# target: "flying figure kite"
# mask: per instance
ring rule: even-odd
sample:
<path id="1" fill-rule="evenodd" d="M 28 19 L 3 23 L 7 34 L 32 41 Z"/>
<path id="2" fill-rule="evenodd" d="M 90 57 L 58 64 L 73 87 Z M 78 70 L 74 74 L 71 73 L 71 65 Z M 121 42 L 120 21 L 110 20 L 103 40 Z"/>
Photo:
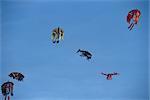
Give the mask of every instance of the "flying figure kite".
<path id="1" fill-rule="evenodd" d="M 102 72 L 101 74 L 106 76 L 107 81 L 108 80 L 112 80 L 112 76 L 115 75 L 119 75 L 119 73 L 115 73 L 117 72 L 107 74 Z"/>
<path id="2" fill-rule="evenodd" d="M 60 40 L 63 40 L 64 36 L 64 30 L 61 28 L 59 27 L 52 30 L 51 38 L 53 43 L 59 43 Z"/>
<path id="3" fill-rule="evenodd" d="M 18 80 L 19 81 L 23 81 L 24 75 L 18 72 L 13 72 L 8 75 L 14 79 Z"/>
<path id="4" fill-rule="evenodd" d="M 131 28 L 133 28 L 135 24 L 137 24 L 141 15 L 141 14 L 140 10 L 136 9 L 132 10 L 128 13 L 127 17 L 127 21 L 129 24 L 129 25 L 128 29 L 131 30 L 133 29 Z"/>
<path id="5" fill-rule="evenodd" d="M 8 82 L 3 83 L 1 86 L 2 93 L 5 98 L 3 99 L 6 100 L 10 100 L 10 96 L 13 96 L 13 89 L 14 83 L 8 81 Z"/>
<path id="6" fill-rule="evenodd" d="M 84 50 L 80 50 L 80 49 L 76 52 L 81 54 L 79 55 L 82 57 L 86 57 L 87 60 L 91 59 L 92 55 L 90 52 Z"/>

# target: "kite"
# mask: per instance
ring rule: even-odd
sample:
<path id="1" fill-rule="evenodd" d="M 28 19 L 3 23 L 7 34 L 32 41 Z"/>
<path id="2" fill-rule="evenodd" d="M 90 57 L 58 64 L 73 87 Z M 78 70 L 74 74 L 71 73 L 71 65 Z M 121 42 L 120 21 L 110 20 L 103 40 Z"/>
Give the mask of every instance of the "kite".
<path id="1" fill-rule="evenodd" d="M 8 81 L 8 82 L 3 83 L 1 86 L 2 93 L 5 98 L 4 100 L 9 100 L 10 100 L 10 96 L 13 96 L 13 89 L 14 83 Z M 7 98 L 8 96 L 8 99 Z"/>
<path id="2" fill-rule="evenodd" d="M 23 81 L 24 75 L 18 72 L 13 72 L 8 75 L 14 79 L 18 80 L 19 81 Z"/>
<path id="3" fill-rule="evenodd" d="M 60 40 L 63 40 L 64 36 L 64 30 L 61 28 L 59 27 L 52 30 L 51 38 L 53 43 L 59 43 Z"/>
<path id="4" fill-rule="evenodd" d="M 127 22 L 131 25 L 129 25 L 128 29 L 132 30 L 132 28 L 133 28 L 135 24 L 137 24 L 141 15 L 141 12 L 137 9 L 133 9 L 135 10 L 132 10 L 128 13 L 127 18 Z"/>
<path id="5" fill-rule="evenodd" d="M 113 73 L 106 74 L 102 72 L 101 74 L 106 76 L 107 81 L 108 80 L 112 80 L 112 76 L 114 75 L 118 75 L 120 74 L 115 72 Z"/>
<path id="6" fill-rule="evenodd" d="M 87 60 L 91 59 L 92 55 L 90 52 L 84 50 L 80 50 L 80 49 L 76 52 L 81 54 L 79 55 L 82 57 L 86 57 Z"/>

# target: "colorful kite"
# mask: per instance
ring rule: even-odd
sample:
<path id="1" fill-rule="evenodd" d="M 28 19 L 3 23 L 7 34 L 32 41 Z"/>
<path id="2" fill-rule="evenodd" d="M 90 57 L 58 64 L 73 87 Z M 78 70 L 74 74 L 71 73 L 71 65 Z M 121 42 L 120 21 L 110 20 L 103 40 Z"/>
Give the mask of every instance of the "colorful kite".
<path id="1" fill-rule="evenodd" d="M 132 10 L 128 13 L 127 18 L 127 22 L 131 25 L 129 25 L 128 29 L 133 30 L 131 29 L 135 26 L 134 25 L 138 23 L 141 13 L 138 9 L 133 9 L 135 10 Z"/>
<path id="2" fill-rule="evenodd" d="M 114 75 L 118 75 L 120 74 L 115 72 L 113 73 L 106 74 L 102 72 L 101 74 L 106 76 L 107 81 L 108 80 L 112 80 L 112 76 Z"/>
<path id="3" fill-rule="evenodd" d="M 14 83 L 8 81 L 8 82 L 3 83 L 1 87 L 2 93 L 5 98 L 4 100 L 10 100 L 10 96 L 13 96 L 13 89 Z M 8 97 L 8 98 L 7 99 L 7 97 Z"/>
<path id="4" fill-rule="evenodd" d="M 58 28 L 53 29 L 51 37 L 53 43 L 59 43 L 60 40 L 63 40 L 64 36 L 64 30 L 58 27 Z"/>
<path id="5" fill-rule="evenodd" d="M 24 75 L 18 72 L 13 72 L 8 75 L 14 79 L 18 80 L 19 81 L 23 81 Z"/>

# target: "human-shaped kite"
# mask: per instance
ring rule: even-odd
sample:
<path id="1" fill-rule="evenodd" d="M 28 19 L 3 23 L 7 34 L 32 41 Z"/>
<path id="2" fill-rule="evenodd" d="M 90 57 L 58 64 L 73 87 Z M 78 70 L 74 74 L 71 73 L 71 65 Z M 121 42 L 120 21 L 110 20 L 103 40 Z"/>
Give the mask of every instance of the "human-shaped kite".
<path id="1" fill-rule="evenodd" d="M 127 17 L 127 21 L 129 24 L 129 25 L 128 29 L 131 30 L 133 29 L 131 28 L 133 28 L 135 24 L 137 24 L 141 15 L 141 14 L 140 10 L 136 9 L 132 10 L 128 13 Z"/>
<path id="2" fill-rule="evenodd" d="M 120 74 L 115 72 L 113 73 L 109 73 L 107 74 L 102 72 L 101 74 L 106 76 L 107 81 L 108 80 L 112 80 L 112 76 L 114 75 L 118 75 Z"/>
<path id="3" fill-rule="evenodd" d="M 23 81 L 24 75 L 19 72 L 13 72 L 9 74 L 9 77 L 13 77 L 11 78 L 15 79 L 19 81 Z"/>
<path id="4" fill-rule="evenodd" d="M 3 83 L 1 86 L 2 93 L 5 98 L 3 99 L 6 100 L 10 100 L 10 96 L 13 96 L 13 89 L 14 83 L 12 82 L 8 82 L 10 81 Z"/>
<path id="5" fill-rule="evenodd" d="M 64 30 L 61 28 L 59 27 L 52 30 L 51 38 L 53 43 L 59 43 L 60 40 L 63 40 L 64 36 Z"/>
<path id="6" fill-rule="evenodd" d="M 91 59 L 92 55 L 89 51 L 81 50 L 80 49 L 76 52 L 79 53 L 80 51 L 80 56 L 82 57 L 86 57 L 87 60 Z"/>

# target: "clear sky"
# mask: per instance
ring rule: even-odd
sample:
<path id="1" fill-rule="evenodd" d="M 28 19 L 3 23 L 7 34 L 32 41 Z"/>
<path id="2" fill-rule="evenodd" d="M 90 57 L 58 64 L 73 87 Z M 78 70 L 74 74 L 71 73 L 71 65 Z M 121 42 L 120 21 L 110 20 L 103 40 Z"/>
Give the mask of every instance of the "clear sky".
<path id="1" fill-rule="evenodd" d="M 2 52 L 1 49 L 2 46 L 1 45 L 2 39 L 1 34 L 2 36 L 2 32 L 1 25 L 2 23 L 0 23 L 0 76 L 0 80 L 2 80 L 2 71 L 1 70 L 2 66 L 1 62 L 2 64 L 1 59 L 2 61 L 1 56 L 2 56 L 1 53 Z M 0 22 L 1 22 L 1 15 L 2 17 L 1 13 L 2 14 L 1 10 L 2 12 L 1 1 L 0 3 Z M 3 81 L 0 81 L 0 85 L 2 82 Z"/>
<path id="2" fill-rule="evenodd" d="M 33 0 L 29 1 L 21 0 L 2 0 L 1 4 L 2 12 L 2 36 L 1 34 L 2 42 L 2 59 L 1 63 L 2 71 L 2 81 L 1 83 L 9 80 L 15 83 L 13 100 L 148 100 L 148 1 L 117 1 L 91 1 L 63 1 Z M 131 10 L 137 8 L 142 12 L 139 23 L 134 27 L 132 31 L 127 30 L 128 25 L 126 21 L 127 13 Z M 64 40 L 57 44 L 53 44 L 50 38 L 52 29 L 58 27 L 58 26 L 63 28 L 65 33 Z M 23 82 L 19 82 L 8 77 L 8 74 L 13 71 L 18 71 L 23 73 L 25 77 Z M 89 61 L 79 56 L 76 52 L 79 48 L 90 51 L 93 55 L 92 59 Z M 99 72 L 117 72 L 121 75 L 113 77 L 113 80 L 109 81 L 99 74 Z"/>

